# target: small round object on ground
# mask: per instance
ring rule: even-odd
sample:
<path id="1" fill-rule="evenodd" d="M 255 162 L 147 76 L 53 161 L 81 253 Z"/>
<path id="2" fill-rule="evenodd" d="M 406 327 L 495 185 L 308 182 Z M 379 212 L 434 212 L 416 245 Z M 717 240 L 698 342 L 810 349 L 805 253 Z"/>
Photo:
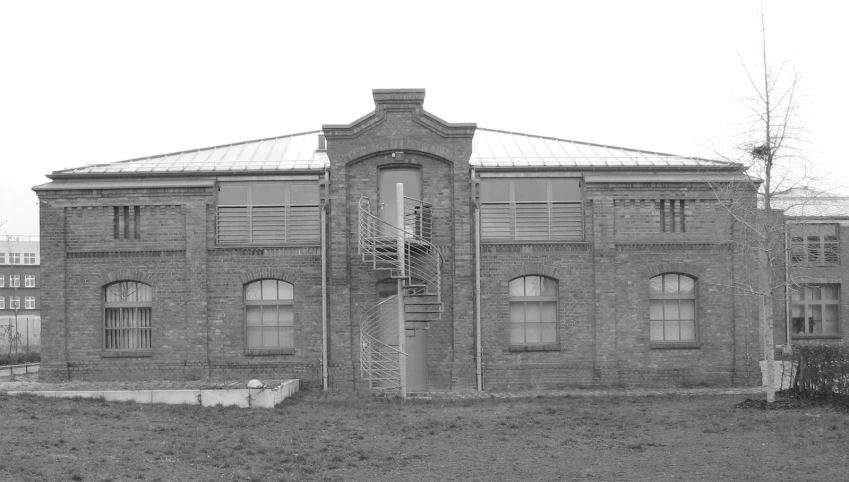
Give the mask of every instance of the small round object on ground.
<path id="1" fill-rule="evenodd" d="M 262 382 L 258 380 L 254 379 L 253 379 L 248 382 L 247 387 L 248 388 L 261 388 L 264 386 Z"/>

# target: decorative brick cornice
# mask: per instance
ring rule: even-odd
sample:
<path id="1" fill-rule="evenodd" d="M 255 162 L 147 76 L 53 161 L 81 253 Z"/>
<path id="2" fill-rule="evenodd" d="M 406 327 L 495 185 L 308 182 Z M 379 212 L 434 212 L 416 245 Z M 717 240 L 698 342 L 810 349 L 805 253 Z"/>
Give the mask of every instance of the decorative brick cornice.
<path id="1" fill-rule="evenodd" d="M 545 252 L 559 252 L 580 251 L 584 252 L 592 250 L 592 246 L 587 243 L 483 243 L 481 247 L 483 252 L 520 252 L 524 253 Z"/>
<path id="2" fill-rule="evenodd" d="M 557 268 L 541 263 L 534 263 L 528 262 L 507 271 L 507 278 L 511 280 L 522 276 L 535 275 L 540 275 L 555 279 L 560 281 L 560 275 Z"/>
<path id="3" fill-rule="evenodd" d="M 375 105 L 375 111 L 347 125 L 327 124 L 322 126 L 323 133 L 328 140 L 355 138 L 383 123 L 388 114 L 406 113 L 411 115 L 412 121 L 443 137 L 454 138 L 472 138 L 476 129 L 476 123 L 449 123 L 423 110 L 425 89 L 374 89 L 373 94 Z"/>
<path id="4" fill-rule="evenodd" d="M 729 251 L 733 248 L 731 244 L 708 243 L 634 243 L 630 244 L 616 244 L 616 251 L 670 251 L 694 250 L 699 251 L 720 250 L 725 251 Z"/>
<path id="5" fill-rule="evenodd" d="M 279 247 L 216 247 L 208 250 L 209 256 L 224 257 L 285 257 L 306 255 L 307 256 L 319 256 L 321 253 L 320 246 L 281 246 Z"/>
<path id="6" fill-rule="evenodd" d="M 116 270 L 102 273 L 100 277 L 102 287 L 119 281 L 137 281 L 153 286 L 153 278 L 146 273 L 140 270 Z"/>
<path id="7" fill-rule="evenodd" d="M 274 267 L 264 267 L 260 268 L 255 268 L 241 273 L 238 277 L 242 284 L 246 284 L 253 281 L 264 279 L 276 279 L 285 281 L 293 284 L 297 284 L 298 278 L 295 274 L 288 270 Z"/>
<path id="8" fill-rule="evenodd" d="M 72 251 L 66 252 L 66 257 L 70 259 L 113 258 L 146 258 L 175 257 L 185 257 L 185 250 L 140 250 L 136 251 Z"/>

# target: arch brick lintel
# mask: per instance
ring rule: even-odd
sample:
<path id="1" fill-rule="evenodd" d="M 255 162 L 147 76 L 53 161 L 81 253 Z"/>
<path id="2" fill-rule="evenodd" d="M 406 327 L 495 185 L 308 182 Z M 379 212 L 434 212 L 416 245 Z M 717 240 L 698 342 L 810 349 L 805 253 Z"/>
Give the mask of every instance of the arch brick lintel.
<path id="1" fill-rule="evenodd" d="M 526 263 L 524 264 L 513 268 L 508 271 L 508 278 L 511 280 L 522 276 L 533 275 L 541 275 L 560 281 L 560 275 L 557 268 L 540 263 Z"/>
<path id="2" fill-rule="evenodd" d="M 285 269 L 269 267 L 250 269 L 239 275 L 239 279 L 242 284 L 246 284 L 250 282 L 262 279 L 275 279 L 282 280 L 294 285 L 298 280 L 296 275 Z"/>
<path id="3" fill-rule="evenodd" d="M 138 270 L 116 270 L 101 274 L 101 285 L 104 286 L 120 281 L 137 281 L 153 286 L 153 279 L 145 272 Z"/>
<path id="4" fill-rule="evenodd" d="M 704 268 L 687 263 L 677 262 L 669 262 L 667 263 L 660 263 L 649 266 L 644 272 L 644 277 L 649 278 L 666 273 L 678 273 L 685 274 L 699 278 L 704 278 L 706 274 Z"/>
<path id="5" fill-rule="evenodd" d="M 444 146 L 437 145 L 432 143 L 425 143 L 414 139 L 402 138 L 383 139 L 350 150 L 339 156 L 338 160 L 344 164 L 348 164 L 377 154 L 398 151 L 412 152 L 417 152 L 432 156 L 455 164 L 465 160 L 458 157 L 455 151 Z"/>

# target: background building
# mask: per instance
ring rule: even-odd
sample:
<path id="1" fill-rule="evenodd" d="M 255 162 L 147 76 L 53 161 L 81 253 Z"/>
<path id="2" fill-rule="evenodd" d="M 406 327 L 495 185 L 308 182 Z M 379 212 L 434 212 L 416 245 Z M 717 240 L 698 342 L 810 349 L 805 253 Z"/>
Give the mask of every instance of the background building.
<path id="1" fill-rule="evenodd" d="M 0 235 L 0 354 L 8 354 L 11 346 L 13 353 L 17 347 L 18 352 L 37 351 L 40 343 L 41 301 L 40 244 L 38 236 L 15 235 Z"/>
<path id="2" fill-rule="evenodd" d="M 42 376 L 46 378 L 109 378 L 296 377 L 306 386 L 396 389 L 403 375 L 409 390 L 451 390 L 603 384 L 665 385 L 687 383 L 742 384 L 760 381 L 758 300 L 730 289 L 752 273 L 752 260 L 734 250 L 735 224 L 712 185 L 749 182 L 739 164 L 493 130 L 446 122 L 424 110 L 424 89 L 374 90 L 375 110 L 351 124 L 325 125 L 318 131 L 53 172 L 50 183 L 35 187 L 41 202 L 44 323 Z M 748 186 L 735 201 L 755 204 L 754 187 Z M 403 185 L 405 199 L 397 209 L 397 184 Z"/>

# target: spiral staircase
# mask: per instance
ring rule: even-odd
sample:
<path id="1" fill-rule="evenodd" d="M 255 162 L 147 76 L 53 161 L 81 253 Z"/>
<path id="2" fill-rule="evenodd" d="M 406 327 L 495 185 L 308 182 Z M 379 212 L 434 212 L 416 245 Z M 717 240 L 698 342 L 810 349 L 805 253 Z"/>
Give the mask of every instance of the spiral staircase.
<path id="1" fill-rule="evenodd" d="M 358 231 L 358 251 L 364 262 L 371 264 L 371 269 L 385 273 L 387 277 L 400 280 L 403 299 L 403 311 L 406 328 L 427 328 L 429 323 L 440 320 L 443 310 L 442 295 L 442 255 L 431 242 L 432 228 L 432 208 L 430 204 L 414 199 L 403 197 L 403 227 L 388 223 L 372 213 L 369 199 L 364 197 L 359 200 Z M 406 355 L 399 347 L 399 302 L 396 294 L 381 301 L 367 311 L 360 324 L 360 362 L 362 379 L 368 382 L 370 390 L 405 393 L 402 369 L 402 360 Z"/>

